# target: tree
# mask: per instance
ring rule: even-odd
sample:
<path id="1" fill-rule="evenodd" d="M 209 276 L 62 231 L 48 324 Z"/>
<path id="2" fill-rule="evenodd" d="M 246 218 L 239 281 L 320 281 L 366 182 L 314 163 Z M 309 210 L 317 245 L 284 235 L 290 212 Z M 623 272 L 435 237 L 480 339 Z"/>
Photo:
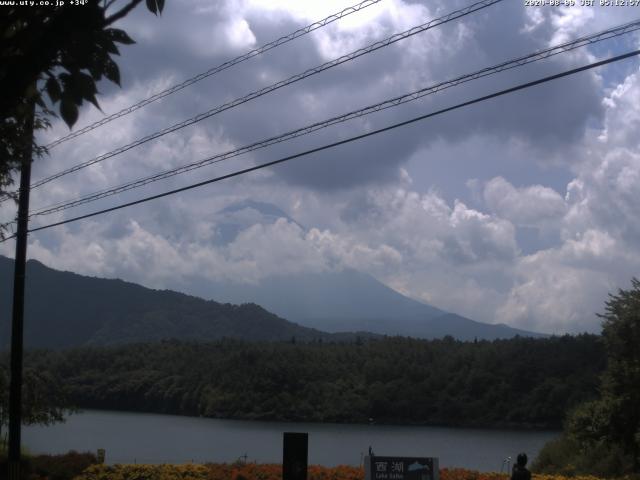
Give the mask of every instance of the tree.
<path id="1" fill-rule="evenodd" d="M 122 30 L 110 26 L 127 15 L 143 0 L 80 0 L 77 5 L 61 2 L 39 2 L 35 5 L 13 5 L 0 11 L 0 194 L 12 184 L 14 173 L 21 170 L 20 202 L 18 210 L 18 227 L 14 289 L 14 331 L 21 332 L 28 211 L 28 197 L 30 177 L 30 166 L 33 156 L 42 155 L 46 150 L 34 144 L 34 130 L 48 127 L 56 108 L 70 129 L 77 120 L 79 108 L 87 100 L 99 108 L 96 83 L 104 77 L 116 84 L 120 84 L 120 73 L 113 57 L 120 54 L 116 44 L 133 44 L 133 40 Z M 57 405 L 56 396 L 60 391 L 55 382 L 35 372 L 22 372 L 22 339 L 19 333 L 12 338 L 12 372 L 10 390 L 11 417 L 9 421 L 12 430 L 9 441 L 9 461 L 12 478 L 20 471 L 20 422 L 45 424 L 62 420 L 63 410 Z M 165 0 L 146 0 L 147 8 L 155 14 L 161 13 Z M 4 237 L 6 225 L 0 225 L 0 238 Z M 30 403 L 39 408 L 29 410 Z M 5 406 L 1 412 L 4 420 Z"/>
<path id="2" fill-rule="evenodd" d="M 603 335 L 607 349 L 608 365 L 602 383 L 603 399 L 609 413 L 609 436 L 612 441 L 619 444 L 632 458 L 635 473 L 640 472 L 640 280 L 633 278 L 631 290 L 619 290 L 618 295 L 611 295 L 606 304 L 605 313 L 600 316 L 604 319 L 603 326 Z"/>
<path id="3" fill-rule="evenodd" d="M 562 438 L 544 447 L 534 468 L 544 473 L 590 474 L 594 475 L 617 476 L 640 472 L 640 280 L 633 277 L 631 290 L 620 289 L 616 295 L 611 294 L 605 304 L 605 313 L 599 316 L 604 319 L 602 333 L 607 355 L 607 367 L 601 378 L 600 398 L 584 403 L 576 408 L 568 415 Z"/>
<path id="4" fill-rule="evenodd" d="M 140 4 L 143 0 L 129 0 L 123 3 L 116 0 L 86 0 L 85 5 L 0 7 L 0 194 L 13 184 L 13 176 L 22 164 L 22 153 L 29 150 L 24 147 L 32 142 L 31 123 L 34 129 L 48 128 L 52 117 L 58 113 L 70 128 L 77 122 L 79 108 L 86 100 L 99 108 L 96 83 L 103 78 L 120 85 L 120 73 L 114 57 L 120 53 L 117 44 L 128 45 L 134 43 L 124 30 L 111 27 Z M 147 8 L 155 14 L 162 13 L 165 0 L 146 0 Z M 34 144 L 35 156 L 42 155 L 45 151 Z M 38 106 L 34 119 L 31 114 L 34 102 Z M 0 235 L 5 231 L 0 227 Z"/>
<path id="5" fill-rule="evenodd" d="M 23 416 L 22 423 L 26 425 L 38 424 L 43 425 L 49 425 L 57 422 L 64 421 L 65 412 L 73 411 L 65 390 L 61 388 L 62 382 L 54 373 L 38 368 L 27 368 L 24 373 L 23 392 Z M 9 422 L 8 407 L 9 400 L 8 389 L 9 382 L 8 371 L 4 365 L 0 365 L 0 451 L 3 451 L 6 444 L 6 428 Z"/>

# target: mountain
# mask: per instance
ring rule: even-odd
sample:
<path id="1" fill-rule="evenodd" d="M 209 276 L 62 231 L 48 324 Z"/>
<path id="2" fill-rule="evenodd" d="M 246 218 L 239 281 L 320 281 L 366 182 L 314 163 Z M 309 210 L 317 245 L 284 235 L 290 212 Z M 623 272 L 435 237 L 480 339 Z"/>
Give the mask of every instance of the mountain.
<path id="1" fill-rule="evenodd" d="M 516 329 L 503 324 L 485 324 L 409 298 L 388 287 L 369 275 L 352 269 L 344 269 L 324 272 L 275 275 L 264 278 L 257 284 L 245 284 L 214 282 L 207 278 L 195 277 L 180 288 L 200 297 L 233 303 L 254 302 L 282 317 L 301 325 L 329 332 L 354 331 L 367 331 L 384 335 L 400 335 L 421 338 L 441 338 L 447 334 L 461 340 L 511 338 L 517 335 L 542 338 L 542 334 Z M 307 230 L 274 204 L 245 200 L 230 205 L 216 213 L 217 245 L 229 245 L 240 232 L 256 224 L 269 225 L 282 218 Z"/>
<path id="2" fill-rule="evenodd" d="M 503 324 L 488 324 L 475 321 L 411 299 L 386 286 L 369 275 L 350 269 L 340 271 L 268 277 L 257 284 L 243 285 L 216 282 L 194 281 L 188 290 L 205 298 L 214 298 L 224 302 L 241 303 L 252 301 L 282 317 L 298 324 L 328 332 L 365 331 L 383 335 L 399 335 L 420 338 L 441 338 L 448 335 L 460 340 L 512 338 L 517 335 L 532 337 L 544 337 L 540 334 L 513 328 Z"/>
<path id="3" fill-rule="evenodd" d="M 239 305 L 223 304 L 168 290 L 155 290 L 120 280 L 95 278 L 52 269 L 35 260 L 28 260 L 27 267 L 25 310 L 25 345 L 34 348 L 62 348 L 86 345 L 103 345 L 162 340 L 170 338 L 201 341 L 218 339 L 222 337 L 266 341 L 313 340 L 342 341 L 356 338 L 356 334 L 335 335 L 294 324 L 273 314 L 253 303 Z M 13 260 L 0 256 L 0 284 L 4 286 L 0 291 L 0 348 L 5 348 L 9 343 L 11 308 Z"/>
<path id="4" fill-rule="evenodd" d="M 258 223 L 261 224 L 271 224 L 276 222 L 279 218 L 283 218 L 304 230 L 306 229 L 282 210 L 273 204 L 246 199 L 242 201 L 235 202 L 222 209 L 216 213 L 216 243 L 220 245 L 225 245 L 233 241 L 240 232 L 248 227 Z"/>
<path id="5" fill-rule="evenodd" d="M 182 279 L 180 288 L 191 295 L 168 290 L 161 291 L 122 281 L 96 278 L 51 269 L 31 259 L 27 264 L 27 292 L 25 312 L 25 343 L 32 347 L 61 347 L 115 344 L 166 339 L 211 340 L 226 337 L 250 340 L 308 340 L 349 341 L 359 336 L 399 335 L 420 338 L 441 338 L 448 335 L 460 340 L 511 338 L 515 336 L 541 337 L 545 335 L 512 328 L 506 325 L 481 323 L 409 298 L 388 287 L 369 275 L 352 269 L 270 276 L 255 284 L 238 284 L 215 282 L 205 278 Z M 217 213 L 217 244 L 226 245 L 233 241 L 240 232 L 257 223 L 270 224 L 282 218 L 301 226 L 274 205 L 251 201 L 234 203 Z M 8 287 L 0 290 L 0 347 L 8 345 L 13 260 L 0 256 L 0 282 Z"/>

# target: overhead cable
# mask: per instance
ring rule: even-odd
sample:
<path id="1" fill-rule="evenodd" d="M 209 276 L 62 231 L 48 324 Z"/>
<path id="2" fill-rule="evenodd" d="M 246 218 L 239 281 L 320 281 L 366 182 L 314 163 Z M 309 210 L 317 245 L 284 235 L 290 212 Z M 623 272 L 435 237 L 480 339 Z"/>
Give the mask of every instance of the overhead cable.
<path id="1" fill-rule="evenodd" d="M 298 38 L 356 12 L 378 3 L 383 0 L 365 0 L 357 4 L 346 8 L 323 19 L 306 26 L 237 57 L 170 87 L 132 105 L 78 130 L 49 143 L 46 148 L 50 149 L 66 141 L 70 140 L 95 129 L 116 119 L 127 115 L 152 103 L 231 67 Z"/>
<path id="2" fill-rule="evenodd" d="M 395 43 L 417 34 L 460 18 L 505 0 L 482 0 L 471 5 L 402 32 L 398 33 L 360 49 L 293 76 L 257 90 L 249 94 L 221 105 L 176 124 L 146 136 L 126 145 L 79 164 L 31 184 L 32 189 L 43 185 L 56 179 L 118 155 L 131 149 L 191 125 L 262 96 L 281 88 L 311 76 Z"/>
<path id="3" fill-rule="evenodd" d="M 88 203 L 133 189 L 164 179 L 188 172 L 209 165 L 221 162 L 240 155 L 299 137 L 330 126 L 413 101 L 449 88 L 481 78 L 538 61 L 585 46 L 627 34 L 640 29 L 640 19 L 626 24 L 570 41 L 467 74 L 409 93 L 399 96 L 353 111 L 318 122 L 226 152 L 222 153 L 185 165 L 161 172 L 116 186 L 86 195 L 76 199 L 41 208 L 31 213 L 30 217 L 47 215 Z"/>
<path id="4" fill-rule="evenodd" d="M 243 169 L 238 171 L 193 184 L 108 208 L 30 229 L 30 233 L 78 221 L 143 203 L 210 184 L 272 166 L 315 153 L 359 140 L 449 112 L 498 97 L 545 83 L 591 69 L 636 56 L 640 54 L 640 49 L 631 52 L 569 70 L 533 81 L 525 83 L 487 95 L 398 123 L 359 135 L 272 161 Z M 7 237 L 4 241 L 15 237 Z"/>

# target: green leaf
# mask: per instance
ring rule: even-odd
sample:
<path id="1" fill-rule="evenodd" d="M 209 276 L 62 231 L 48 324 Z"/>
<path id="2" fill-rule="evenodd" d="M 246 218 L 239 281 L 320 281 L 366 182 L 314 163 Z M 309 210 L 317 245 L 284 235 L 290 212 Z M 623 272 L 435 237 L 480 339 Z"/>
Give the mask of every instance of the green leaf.
<path id="1" fill-rule="evenodd" d="M 63 73 L 59 75 L 59 77 L 62 87 L 62 97 L 66 97 L 72 99 L 77 105 L 81 105 L 84 97 L 83 92 L 83 88 L 81 78 L 79 80 L 80 72 L 74 70 L 71 74 Z"/>
<path id="2" fill-rule="evenodd" d="M 58 75 L 58 77 L 62 91 L 61 96 L 71 98 L 77 104 L 81 104 L 82 100 L 82 95 L 78 91 L 75 85 L 74 75 L 67 73 L 62 73 Z"/>
<path id="3" fill-rule="evenodd" d="M 74 76 L 74 80 L 73 87 L 83 98 L 91 102 L 96 108 L 100 109 L 100 107 L 95 96 L 97 92 L 96 86 L 92 76 L 86 74 L 78 71 L 78 74 Z"/>
<path id="4" fill-rule="evenodd" d="M 99 46 L 104 49 L 108 53 L 116 55 L 120 55 L 119 49 L 117 47 L 114 42 L 114 41 L 107 37 L 103 37 L 105 38 L 100 39 Z"/>
<path id="5" fill-rule="evenodd" d="M 78 118 L 78 109 L 73 99 L 69 96 L 63 96 L 61 100 L 60 111 L 61 116 L 70 129 L 74 125 Z"/>
<path id="6" fill-rule="evenodd" d="M 45 85 L 46 90 L 52 103 L 56 103 L 60 100 L 61 96 L 61 91 L 60 86 L 58 82 L 55 77 L 49 77 Z"/>
<path id="7" fill-rule="evenodd" d="M 116 42 L 129 45 L 135 43 L 135 41 L 129 37 L 127 33 L 120 29 L 111 28 L 111 29 L 104 30 L 108 38 L 113 41 Z"/>
<path id="8" fill-rule="evenodd" d="M 153 13 L 157 15 L 158 11 L 158 6 L 156 0 L 146 0 L 146 4 L 148 9 Z"/>
<path id="9" fill-rule="evenodd" d="M 94 105 L 98 110 L 102 111 L 100 106 L 95 95 L 92 95 L 85 98 Z"/>
<path id="10" fill-rule="evenodd" d="M 87 68 L 95 81 L 100 81 L 104 73 L 104 66 L 106 62 L 110 59 L 109 55 L 103 51 L 95 51 L 89 59 L 87 64 Z"/>
<path id="11" fill-rule="evenodd" d="M 74 76 L 74 82 L 76 86 L 84 95 L 85 93 L 89 94 L 93 93 L 97 93 L 95 83 L 91 75 L 81 72 L 77 72 Z"/>
<path id="12" fill-rule="evenodd" d="M 117 65 L 114 61 L 107 57 L 104 62 L 103 67 L 103 71 L 106 78 L 120 86 L 120 74 L 119 69 Z"/>

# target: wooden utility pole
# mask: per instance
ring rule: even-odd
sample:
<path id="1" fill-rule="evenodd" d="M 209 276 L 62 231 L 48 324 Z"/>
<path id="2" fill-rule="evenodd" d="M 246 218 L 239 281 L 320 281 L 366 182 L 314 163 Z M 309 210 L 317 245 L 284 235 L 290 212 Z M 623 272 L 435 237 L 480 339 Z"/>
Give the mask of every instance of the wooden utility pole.
<path id="1" fill-rule="evenodd" d="M 33 130 L 35 110 L 35 101 L 29 108 L 29 112 L 25 119 L 21 161 L 19 198 L 17 219 L 16 250 L 14 266 L 13 298 L 11 340 L 11 360 L 10 367 L 11 371 L 9 405 L 9 435 L 8 456 L 9 480 L 20 480 L 21 450 L 22 398 L 24 301 L 29 201 L 32 156 Z"/>

